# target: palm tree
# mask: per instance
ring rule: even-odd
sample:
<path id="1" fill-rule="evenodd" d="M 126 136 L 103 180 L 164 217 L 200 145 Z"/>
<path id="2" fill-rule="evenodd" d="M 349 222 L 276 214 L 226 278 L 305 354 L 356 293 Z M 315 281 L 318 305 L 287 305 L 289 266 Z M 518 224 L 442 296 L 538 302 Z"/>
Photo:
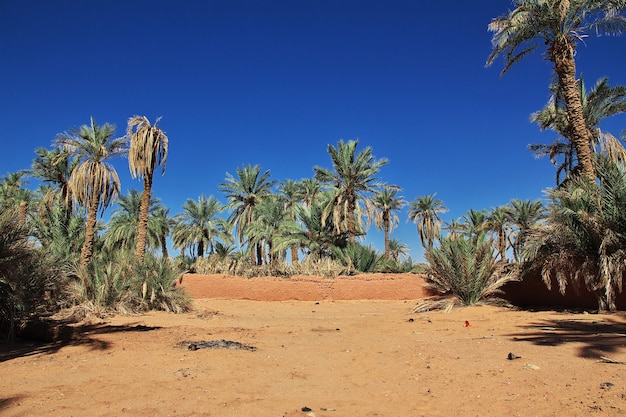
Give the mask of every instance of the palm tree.
<path id="1" fill-rule="evenodd" d="M 297 217 L 296 207 L 301 200 L 301 190 L 302 192 L 301 184 L 292 180 L 286 180 L 279 185 L 279 190 L 282 196 L 284 196 L 284 208 L 290 220 L 295 221 Z M 298 246 L 295 245 L 290 248 L 291 252 L 291 258 L 292 264 L 298 264 Z"/>
<path id="2" fill-rule="evenodd" d="M 315 200 L 322 190 L 322 184 L 315 178 L 305 178 L 300 181 L 299 184 L 300 191 L 299 192 L 304 206 L 310 208 L 314 200 Z"/>
<path id="3" fill-rule="evenodd" d="M 346 231 L 350 241 L 354 242 L 357 235 L 362 234 L 360 201 L 368 202 L 371 194 L 376 190 L 379 185 L 375 176 L 379 173 L 381 167 L 387 164 L 387 159 L 376 160 L 373 155 L 371 147 L 367 147 L 357 155 L 356 150 L 359 139 L 345 143 L 341 139 L 336 146 L 329 145 L 328 150 L 333 166 L 333 170 L 318 167 L 314 167 L 316 179 L 331 186 L 334 193 L 333 199 L 329 203 L 326 209 L 333 212 L 333 225 L 339 231 Z"/>
<path id="4" fill-rule="evenodd" d="M 98 210 L 102 213 L 118 197 L 120 186 L 119 177 L 114 167 L 107 162 L 111 158 L 126 154 L 126 138 L 113 138 L 116 126 L 106 123 L 100 127 L 92 117 L 90 125 L 82 125 L 79 129 L 59 135 L 55 141 L 78 160 L 77 165 L 72 172 L 68 183 L 69 191 L 75 204 L 85 205 L 87 209 L 87 217 L 85 241 L 81 250 L 81 265 L 87 265 L 92 258 L 96 231 L 97 216 Z"/>
<path id="5" fill-rule="evenodd" d="M 176 221 L 172 235 L 174 246 L 183 250 L 187 248 L 196 248 L 196 254 L 198 258 L 203 258 L 207 247 L 210 253 L 219 239 L 226 242 L 230 241 L 231 237 L 228 223 L 222 218 L 217 216 L 224 211 L 224 206 L 213 196 L 206 197 L 202 194 L 197 201 L 188 199 L 183 206 L 183 212 L 175 217 Z"/>
<path id="6" fill-rule="evenodd" d="M 544 216 L 544 207 L 542 201 L 535 201 L 515 199 L 510 202 L 509 222 L 515 229 L 512 234 L 512 244 L 514 260 L 518 261 L 527 239 L 528 234 L 530 229 L 536 225 Z"/>
<path id="7" fill-rule="evenodd" d="M 510 223 L 511 209 L 507 206 L 499 206 L 491 210 L 491 211 L 487 217 L 484 230 L 492 232 L 496 237 L 496 246 L 501 262 L 507 262 L 506 252 L 508 248 L 509 238 L 511 231 Z"/>
<path id="8" fill-rule="evenodd" d="M 465 305 L 471 305 L 487 297 L 496 294 L 505 283 L 515 279 L 516 275 L 504 273 L 504 264 L 496 261 L 492 240 L 487 238 L 486 233 L 482 232 L 475 237 L 460 236 L 455 238 L 448 236 L 442 239 L 440 247 L 429 247 L 424 254 L 425 258 L 429 265 L 426 270 L 428 279 L 434 287 L 443 293 L 451 292 Z"/>
<path id="9" fill-rule="evenodd" d="M 289 213 L 284 209 L 285 205 L 285 200 L 282 196 L 276 195 L 271 195 L 259 201 L 255 206 L 255 221 L 249 225 L 246 233 L 251 244 L 256 245 L 261 256 L 257 261 L 263 261 L 265 252 L 262 248 L 267 245 L 267 252 L 269 255 L 269 263 L 274 264 L 280 253 L 284 254 L 284 250 L 274 250 L 274 244 L 275 236 L 280 233 L 281 225 L 288 220 L 295 221 L 294 219 L 290 219 Z M 291 248 L 295 247 L 297 252 L 298 245 L 292 245 Z M 258 262 L 259 266 L 263 262 Z"/>
<path id="10" fill-rule="evenodd" d="M 231 224 L 237 229 L 237 236 L 240 244 L 242 244 L 247 227 L 254 222 L 254 208 L 258 202 L 272 194 L 271 189 L 276 181 L 269 180 L 270 174 L 269 170 L 261 174 L 261 167 L 258 165 L 253 166 L 249 165 L 237 168 L 236 177 L 227 172 L 225 182 L 219 185 L 221 192 L 225 194 L 227 201 L 226 207 L 231 213 L 228 219 Z M 251 250 L 251 260 L 252 266 L 260 262 L 261 253 L 257 253 L 255 258 L 255 251 Z"/>
<path id="11" fill-rule="evenodd" d="M 140 227 L 139 216 L 143 199 L 142 194 L 131 188 L 127 196 L 120 196 L 117 203 L 119 207 L 113 212 L 104 236 L 105 244 L 110 247 L 119 247 L 130 250 L 133 246 L 136 247 Z M 159 199 L 151 198 L 149 209 L 149 217 L 147 233 L 147 242 L 149 247 L 156 247 L 160 244 L 158 231 L 154 226 L 154 213 L 158 207 L 161 207 Z"/>
<path id="12" fill-rule="evenodd" d="M 391 259 L 397 262 L 408 259 L 409 255 L 409 247 L 397 239 L 390 239 L 389 244 L 389 252 Z"/>
<path id="13" fill-rule="evenodd" d="M 332 195 L 327 192 L 322 192 L 317 200 L 312 201 L 310 208 L 304 205 L 296 207 L 297 221 L 288 220 L 280 224 L 278 232 L 274 237 L 273 243 L 275 251 L 281 251 L 293 246 L 303 249 L 307 259 L 318 260 L 325 258 L 335 259 L 341 256 L 343 250 L 347 245 L 347 232 L 338 232 L 334 227 L 325 210 Z"/>
<path id="14" fill-rule="evenodd" d="M 68 184 L 71 173 L 76 166 L 78 161 L 70 158 L 70 154 L 57 146 L 51 150 L 41 147 L 36 149 L 37 156 L 33 161 L 31 168 L 28 172 L 30 176 L 34 177 L 55 187 L 50 195 L 44 196 L 44 199 L 49 199 L 64 206 L 67 210 L 69 217 L 71 207 L 70 203 L 71 197 Z"/>
<path id="15" fill-rule="evenodd" d="M 392 257 L 390 246 L 390 233 L 399 223 L 399 217 L 395 212 L 401 210 L 405 204 L 405 199 L 401 196 L 396 196 L 400 189 L 400 187 L 385 185 L 382 189 L 376 192 L 372 202 L 375 214 L 374 221 L 376 227 L 384 232 L 384 254 L 386 259 L 391 259 Z"/>
<path id="16" fill-rule="evenodd" d="M 600 129 L 600 122 L 608 117 L 626 112 L 626 87 L 622 86 L 609 87 L 607 78 L 600 79 L 588 94 L 586 90 L 582 77 L 578 82 L 585 120 L 592 133 L 592 149 L 597 153 L 605 153 L 611 158 L 622 162 L 626 160 L 626 152 L 620 142 L 611 134 Z M 560 178 L 561 173 L 569 174 L 574 167 L 575 147 L 566 139 L 571 129 L 563 97 L 558 85 L 552 85 L 553 92 L 549 103 L 541 110 L 531 115 L 531 121 L 538 123 L 542 130 L 550 128 L 560 135 L 552 145 L 530 145 L 529 149 L 537 156 L 549 156 L 552 163 L 558 168 L 556 174 L 557 186 L 561 183 Z M 563 156 L 563 162 L 559 164 L 556 160 L 558 156 Z"/>
<path id="17" fill-rule="evenodd" d="M 441 228 L 441 220 L 438 214 L 443 213 L 448 211 L 441 200 L 436 199 L 436 194 L 420 196 L 413 201 L 409 203 L 408 221 L 412 220 L 416 225 L 423 248 L 432 248 L 434 240 L 439 237 Z"/>
<path id="18" fill-rule="evenodd" d="M 26 183 L 23 179 L 26 173 L 25 171 L 10 172 L 0 183 L 0 202 L 7 207 L 11 207 L 16 210 L 17 220 L 20 225 L 25 225 L 29 206 L 32 197 L 32 192 L 25 188 L 23 188 Z"/>
<path id="19" fill-rule="evenodd" d="M 554 278 L 557 282 L 560 290 L 563 294 L 568 284 L 576 285 L 582 281 L 587 289 L 595 293 L 600 310 L 614 310 L 616 294 L 622 290 L 626 269 L 626 217 L 624 210 L 626 203 L 626 172 L 623 165 L 599 156 L 596 165 L 599 179 L 599 183 L 586 177 L 575 178 L 564 187 L 552 190 L 549 195 L 549 214 L 545 224 L 539 224 L 530 229 L 522 255 L 529 272 L 539 271 L 546 285 L 550 288 Z"/>
<path id="20" fill-rule="evenodd" d="M 619 14 L 626 5 L 625 0 L 600 1 L 594 0 L 514 0 L 515 9 L 507 14 L 493 19 L 487 28 L 494 33 L 492 40 L 492 51 L 487 60 L 487 66 L 491 65 L 497 57 L 504 55 L 505 64 L 502 74 L 522 58 L 537 49 L 542 45 L 546 46 L 545 59 L 552 63 L 560 91 L 562 92 L 570 126 L 567 137 L 575 147 L 578 164 L 581 174 L 591 177 L 595 176 L 591 146 L 593 134 L 590 127 L 585 120 L 581 96 L 576 77 L 575 51 L 579 41 L 586 37 L 588 33 L 602 31 L 609 34 L 619 34 L 626 26 L 626 19 Z"/>
<path id="21" fill-rule="evenodd" d="M 443 223 L 442 231 L 443 230 L 447 232 L 447 236 L 453 239 L 462 236 L 465 230 L 465 224 L 459 219 L 453 219 Z"/>
<path id="22" fill-rule="evenodd" d="M 165 171 L 168 149 L 168 138 L 162 130 L 157 127 L 158 118 L 152 126 L 146 116 L 133 116 L 128 120 L 127 135 L 130 139 L 129 158 L 130 173 L 133 178 L 143 178 L 144 184 L 141 206 L 139 214 L 139 226 L 136 245 L 136 257 L 142 263 L 145 257 L 149 212 L 154 171 L 157 165 L 162 166 L 162 175 Z"/>
<path id="23" fill-rule="evenodd" d="M 471 209 L 462 217 L 463 225 L 463 235 L 469 237 L 476 237 L 485 230 L 485 224 L 488 218 L 488 214 L 486 210 L 475 210 Z"/>
<path id="24" fill-rule="evenodd" d="M 172 229 L 176 223 L 174 218 L 169 215 L 170 209 L 162 205 L 158 205 L 152 214 L 152 218 L 154 222 L 154 228 L 158 235 L 160 245 L 163 258 L 167 259 L 169 257 L 167 245 L 167 239 Z"/>

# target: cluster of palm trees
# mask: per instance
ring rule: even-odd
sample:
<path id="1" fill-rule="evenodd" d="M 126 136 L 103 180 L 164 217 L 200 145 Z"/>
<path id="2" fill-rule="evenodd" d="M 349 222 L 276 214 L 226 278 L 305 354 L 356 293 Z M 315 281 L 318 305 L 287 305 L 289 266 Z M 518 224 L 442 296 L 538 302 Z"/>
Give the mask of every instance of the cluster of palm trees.
<path id="1" fill-rule="evenodd" d="M 19 294 L 41 294 L 20 280 L 7 265 L 21 258 L 40 268 L 32 253 L 54 257 L 53 265 L 78 264 L 73 276 L 98 299 L 114 300 L 125 297 L 139 303 L 172 307 L 159 291 L 168 286 L 166 281 L 151 281 L 156 269 L 168 277 L 168 263 L 155 264 L 155 259 L 168 260 L 168 240 L 181 252 L 181 258 L 230 257 L 253 267 L 291 261 L 332 259 L 356 269 L 405 270 L 416 266 L 407 257 L 408 247 L 390 236 L 399 223 L 399 213 L 407 204 L 398 186 L 382 183 L 378 177 L 387 160 L 375 158 L 369 146 L 358 152 L 358 139 L 327 146 L 332 167 L 314 167 L 314 176 L 297 181 L 287 180 L 279 183 L 258 165 L 242 165 L 218 186 L 226 204 L 211 196 L 187 200 L 176 217 L 151 193 L 156 168 L 165 171 L 169 139 L 160 128 L 141 115 L 129 118 L 125 137 L 115 137 L 115 126 L 94 121 L 58 136 L 52 149 L 39 148 L 30 170 L 8 174 L 0 183 L 0 235 L 13 239 L 0 241 L 0 302 Z M 549 156 L 556 169 L 556 188 L 549 192 L 547 207 L 540 202 L 513 200 L 510 204 L 490 210 L 470 210 L 462 218 L 442 224 L 440 215 L 447 210 L 436 194 L 420 196 L 408 203 L 408 220 L 416 223 L 432 280 L 443 289 L 462 293 L 472 302 L 493 289 L 512 264 L 525 271 L 539 273 L 549 286 L 555 279 L 563 292 L 567 284 L 579 282 L 597 294 L 600 308 L 615 308 L 615 296 L 622 288 L 626 262 L 626 175 L 624 171 L 626 152 L 619 140 L 599 127 L 604 118 L 626 112 L 626 87 L 609 85 L 603 78 L 588 92 L 577 73 L 575 55 L 579 42 L 591 33 L 619 34 L 626 26 L 626 0 L 515 0 L 513 10 L 488 24 L 494 36 L 487 66 L 504 57 L 504 73 L 532 51 L 545 46 L 544 58 L 552 64 L 555 82 L 550 88 L 552 97 L 547 106 L 530 117 L 542 129 L 552 129 L 559 137 L 551 144 L 529 146 L 537 156 Z M 143 190 L 120 195 L 120 180 L 111 160 L 119 155 L 128 155 L 130 175 L 143 181 Z M 358 243 L 372 224 L 384 232 L 384 253 L 378 254 Z M 108 225 L 101 224 L 97 216 L 118 201 Z M 112 261 L 118 253 L 132 254 L 132 265 Z M 29 176 L 42 183 L 35 193 L 26 187 Z M 0 303 L 4 315 L 14 312 L 16 303 Z M 124 277 L 130 275 L 143 277 L 130 287 Z M 94 283 L 108 286 L 110 291 L 100 291 Z M 46 293 L 49 300 L 54 289 L 47 285 Z M 139 298 L 129 298 L 130 292 L 139 293 Z"/>

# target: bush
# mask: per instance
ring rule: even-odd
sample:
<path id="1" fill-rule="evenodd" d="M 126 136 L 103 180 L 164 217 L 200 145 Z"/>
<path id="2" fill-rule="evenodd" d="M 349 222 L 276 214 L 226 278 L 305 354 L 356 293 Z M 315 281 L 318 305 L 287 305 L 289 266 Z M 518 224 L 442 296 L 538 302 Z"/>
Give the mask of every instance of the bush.
<path id="1" fill-rule="evenodd" d="M 5 333 L 8 339 L 12 339 L 20 323 L 34 313 L 42 313 L 55 308 L 54 298 L 55 290 L 60 280 L 59 264 L 55 264 L 50 255 L 35 248 L 30 241 L 29 231 L 26 225 L 18 222 L 14 211 L 0 206 L 0 330 Z"/>
<path id="2" fill-rule="evenodd" d="M 110 312 L 115 312 L 124 314 L 155 309 L 178 313 L 190 310 L 190 299 L 182 290 L 175 285 L 182 272 L 178 269 L 167 259 L 154 257 L 150 255 L 146 256 L 144 263 L 138 263 L 130 252 L 117 250 L 109 252 L 105 250 L 97 254 L 87 266 L 80 266 L 75 268 L 72 281 L 68 289 L 70 298 L 75 306 L 84 309 L 85 313 L 100 316 Z"/>
<path id="3" fill-rule="evenodd" d="M 425 258 L 429 264 L 426 269 L 427 277 L 433 287 L 443 293 L 452 293 L 465 305 L 471 305 L 487 297 L 497 294 L 505 283 L 517 279 L 517 274 L 511 272 L 505 273 L 506 264 L 496 261 L 492 239 L 487 239 L 485 233 L 471 238 L 461 237 L 447 237 L 441 240 L 440 246 L 428 249 L 425 253 Z"/>

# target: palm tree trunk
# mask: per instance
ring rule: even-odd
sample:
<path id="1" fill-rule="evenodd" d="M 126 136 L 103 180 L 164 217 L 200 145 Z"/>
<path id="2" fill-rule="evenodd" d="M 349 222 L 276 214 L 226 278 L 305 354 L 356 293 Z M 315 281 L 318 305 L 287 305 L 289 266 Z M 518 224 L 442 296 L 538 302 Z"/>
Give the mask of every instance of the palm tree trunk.
<path id="1" fill-rule="evenodd" d="M 390 230 L 389 221 L 389 213 L 385 212 L 383 215 L 383 219 L 384 239 L 384 255 L 386 259 L 390 259 L 391 258 L 390 249 L 390 245 L 389 228 Z"/>
<path id="2" fill-rule="evenodd" d="M 24 200 L 20 200 L 17 215 L 17 220 L 19 225 L 22 226 L 26 223 L 26 220 L 28 208 L 28 202 Z"/>
<path id="3" fill-rule="evenodd" d="M 90 196 L 86 226 L 85 233 L 85 239 L 81 251 L 81 260 L 80 262 L 81 266 L 86 266 L 90 261 L 93 255 L 93 250 L 96 227 L 98 206 L 99 200 L 99 195 L 92 193 Z"/>
<path id="4" fill-rule="evenodd" d="M 164 259 L 168 259 L 169 256 L 167 246 L 167 239 L 165 234 L 161 234 L 159 238 L 160 240 L 161 245 L 162 255 Z"/>
<path id="5" fill-rule="evenodd" d="M 296 246 L 292 246 L 291 249 L 291 257 L 292 265 L 296 265 L 299 263 L 298 256 L 298 249 Z"/>
<path id="6" fill-rule="evenodd" d="M 144 180 L 144 189 L 142 195 L 141 203 L 138 222 L 138 229 L 136 247 L 136 252 L 135 256 L 140 263 L 143 263 L 145 258 L 148 222 L 149 214 L 149 208 L 151 195 L 152 177 L 148 175 L 145 175 Z"/>
<path id="7" fill-rule="evenodd" d="M 356 223 L 355 219 L 356 203 L 356 198 L 353 196 L 348 196 L 347 209 L 347 229 L 349 241 L 353 243 L 357 240 L 355 238 L 356 236 Z"/>
<path id="8" fill-rule="evenodd" d="M 592 134 L 585 121 L 580 93 L 577 83 L 576 76 L 576 68 L 573 54 L 574 52 L 573 48 L 569 42 L 563 41 L 555 45 L 553 54 L 556 58 L 554 62 L 554 66 L 558 79 L 560 88 L 562 89 L 571 130 L 568 134 L 568 138 L 575 147 L 579 169 L 581 174 L 595 179 L 595 171 L 593 163 L 592 151 L 591 147 L 592 141 Z"/>

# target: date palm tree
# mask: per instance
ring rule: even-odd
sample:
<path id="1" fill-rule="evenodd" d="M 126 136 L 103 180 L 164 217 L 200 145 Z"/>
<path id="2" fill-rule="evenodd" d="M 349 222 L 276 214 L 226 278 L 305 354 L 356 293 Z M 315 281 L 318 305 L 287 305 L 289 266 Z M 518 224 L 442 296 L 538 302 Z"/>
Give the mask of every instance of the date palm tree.
<path id="1" fill-rule="evenodd" d="M 140 225 L 139 216 L 143 199 L 142 194 L 131 188 L 126 196 L 120 196 L 117 203 L 118 207 L 112 214 L 104 236 L 105 245 L 109 247 L 122 248 L 129 250 L 133 247 L 136 247 Z M 151 198 L 149 209 L 149 217 L 147 233 L 147 243 L 149 247 L 157 248 L 159 244 L 159 234 L 154 224 L 154 213 L 158 207 L 161 207 L 159 199 Z"/>
<path id="2" fill-rule="evenodd" d="M 108 161 L 114 157 L 124 155 L 126 151 L 126 138 L 114 138 L 115 126 L 107 123 L 99 127 L 92 117 L 89 125 L 83 125 L 79 128 L 62 134 L 57 137 L 56 143 L 77 159 L 77 166 L 71 173 L 68 184 L 69 190 L 75 205 L 80 204 L 87 208 L 87 217 L 85 239 L 81 252 L 81 265 L 86 266 L 92 258 L 96 231 L 97 215 L 99 211 L 102 212 L 113 203 L 119 194 L 120 184 L 119 178 L 115 169 Z"/>
<path id="3" fill-rule="evenodd" d="M 267 253 L 269 256 L 269 263 L 272 265 L 279 257 L 284 258 L 285 250 L 274 250 L 275 236 L 279 233 L 283 223 L 287 221 L 295 221 L 285 209 L 285 198 L 281 195 L 271 195 L 259 201 L 255 207 L 255 220 L 247 227 L 247 235 L 250 243 L 256 245 L 260 252 L 261 256 L 257 261 L 260 266 L 265 258 L 265 252 L 264 247 L 267 247 Z M 295 244 L 291 248 L 298 249 Z"/>
<path id="4" fill-rule="evenodd" d="M 329 145 L 328 150 L 334 170 L 318 167 L 314 167 L 316 179 L 332 187 L 333 192 L 333 198 L 326 207 L 329 213 L 332 209 L 333 226 L 339 231 L 346 231 L 349 241 L 354 242 L 357 235 L 362 234 L 362 210 L 359 203 L 370 201 L 370 195 L 375 192 L 379 185 L 376 175 L 380 172 L 381 167 L 387 164 L 387 159 L 377 159 L 373 156 L 371 147 L 367 147 L 357 154 L 356 150 L 359 139 L 346 142 L 340 140 L 336 147 Z"/>
<path id="5" fill-rule="evenodd" d="M 139 225 L 136 244 L 136 256 L 139 262 L 143 262 L 145 257 L 148 223 L 151 200 L 151 195 L 154 172 L 157 165 L 162 166 L 162 175 L 165 171 L 168 148 L 168 138 L 162 130 L 157 127 L 158 118 L 152 126 L 146 116 L 133 116 L 128 120 L 127 135 L 130 139 L 129 158 L 131 177 L 143 179 L 144 184 L 139 215 Z"/>
<path id="6" fill-rule="evenodd" d="M 247 227 L 253 223 L 255 213 L 254 208 L 258 202 L 272 194 L 271 190 L 276 181 L 270 180 L 270 171 L 268 170 L 262 173 L 259 165 L 253 166 L 249 165 L 237 168 L 236 177 L 228 172 L 224 183 L 219 185 L 221 192 L 225 194 L 227 201 L 226 208 L 231 212 L 228 220 L 237 231 L 237 237 L 240 244 L 243 242 Z M 260 262 L 261 254 L 257 252 L 255 257 L 255 251 L 251 249 L 251 263 L 254 265 Z"/>
<path id="7" fill-rule="evenodd" d="M 286 221 L 281 224 L 273 242 L 275 251 L 280 251 L 295 246 L 302 248 L 306 252 L 307 259 L 318 260 L 325 258 L 334 258 L 340 255 L 347 244 L 347 237 L 346 232 L 337 232 L 329 219 L 323 219 L 328 215 L 325 210 L 331 195 L 327 193 L 320 193 L 320 199 L 313 200 L 310 207 L 298 206 L 297 211 L 298 221 Z"/>
<path id="8" fill-rule="evenodd" d="M 167 259 L 169 257 L 167 245 L 167 238 L 170 234 L 173 228 L 176 223 L 174 218 L 170 214 L 170 209 L 162 205 L 158 205 L 152 214 L 154 222 L 154 227 L 158 235 L 160 245 L 163 259 Z"/>
<path id="9" fill-rule="evenodd" d="M 502 74 L 522 58 L 544 45 L 546 48 L 544 58 L 552 63 L 559 89 L 562 93 L 570 127 L 567 138 L 575 147 L 578 166 L 581 174 L 590 177 L 595 177 L 591 146 L 593 134 L 590 127 L 585 120 L 582 101 L 577 81 L 575 54 L 578 43 L 590 33 L 599 32 L 610 34 L 619 34 L 626 26 L 626 19 L 619 14 L 626 5 L 625 0 L 514 0 L 515 8 L 507 14 L 493 19 L 487 28 L 494 33 L 492 40 L 492 51 L 487 60 L 487 66 L 491 65 L 500 55 L 504 57 L 505 64 Z"/>
<path id="10" fill-rule="evenodd" d="M 390 246 L 390 233 L 399 223 L 399 217 L 396 212 L 401 210 L 405 204 L 404 197 L 397 195 L 401 188 L 394 186 L 386 185 L 376 192 L 372 202 L 374 213 L 373 217 L 375 226 L 384 232 L 384 256 L 388 259 L 392 258 Z"/>
<path id="11" fill-rule="evenodd" d="M 322 185 L 318 179 L 314 178 L 305 178 L 298 183 L 300 190 L 299 192 L 304 206 L 310 208 L 313 202 L 318 196 L 322 190 Z"/>
<path id="12" fill-rule="evenodd" d="M 476 237 L 485 231 L 488 214 L 486 210 L 478 210 L 470 209 L 466 214 L 462 216 L 463 231 L 463 235 L 467 237 Z"/>
<path id="13" fill-rule="evenodd" d="M 279 185 L 279 190 L 282 196 L 284 196 L 284 208 L 289 219 L 296 222 L 297 217 L 297 213 L 296 209 L 301 201 L 302 191 L 301 184 L 292 180 L 286 180 Z M 290 248 L 291 254 L 291 260 L 292 264 L 298 264 L 298 246 L 295 245 Z"/>
<path id="14" fill-rule="evenodd" d="M 48 149 L 41 147 L 36 149 L 37 156 L 33 161 L 31 168 L 28 172 L 30 176 L 34 177 L 54 187 L 49 195 L 44 196 L 44 199 L 66 207 L 68 218 L 70 214 L 71 204 L 71 197 L 68 184 L 70 176 L 77 163 L 76 159 L 71 159 L 69 153 L 57 146 L 52 149 Z"/>
<path id="15" fill-rule="evenodd" d="M 599 182 L 594 181 L 586 177 L 574 178 L 564 187 L 552 190 L 549 195 L 548 215 L 545 223 L 536 225 L 530 229 L 522 255 L 529 272 L 538 271 L 549 289 L 554 279 L 558 283 L 560 291 L 564 293 L 567 286 L 583 284 L 597 296 L 599 310 L 616 310 L 615 300 L 618 293 L 622 291 L 626 270 L 626 218 L 624 210 L 626 203 L 626 173 L 625 166 L 600 155 L 596 164 Z"/>
<path id="16" fill-rule="evenodd" d="M 390 239 L 389 244 L 389 251 L 391 259 L 397 262 L 406 260 L 409 256 L 410 250 L 408 246 L 397 239 Z"/>
<path id="17" fill-rule="evenodd" d="M 25 225 L 28 212 L 29 205 L 32 198 L 32 192 L 23 186 L 27 184 L 24 178 L 26 173 L 24 170 L 7 174 L 0 183 L 0 203 L 7 207 L 11 207 L 15 209 L 17 216 L 17 220 L 20 225 Z"/>
<path id="18" fill-rule="evenodd" d="M 198 258 L 203 258 L 207 248 L 210 253 L 218 241 L 218 239 L 228 243 L 231 238 L 228 222 L 219 216 L 225 209 L 223 205 L 212 195 L 208 197 L 201 195 L 197 202 L 189 198 L 183 205 L 183 212 L 175 217 L 177 223 L 173 228 L 172 238 L 175 247 L 182 249 L 183 253 L 186 248 L 196 249 L 196 254 Z"/>
<path id="19" fill-rule="evenodd" d="M 529 231 L 543 219 L 544 215 L 544 207 L 542 201 L 535 201 L 515 199 L 510 202 L 509 222 L 514 227 L 512 242 L 514 260 L 519 261 L 521 253 L 525 245 Z"/>
<path id="20" fill-rule="evenodd" d="M 448 211 L 441 200 L 436 199 L 436 193 L 431 195 L 418 196 L 415 200 L 409 203 L 409 207 L 408 220 L 414 222 L 417 226 L 418 231 L 421 243 L 424 248 L 432 248 L 434 240 L 439 237 L 441 228 L 441 219 L 439 215 Z"/>
<path id="21" fill-rule="evenodd" d="M 626 159 L 626 151 L 620 142 L 610 133 L 602 131 L 600 127 L 601 122 L 608 117 L 626 112 L 626 86 L 609 86 L 607 77 L 600 79 L 588 93 L 586 89 L 582 77 L 578 82 L 585 121 L 591 130 L 592 134 L 592 148 L 595 153 L 605 153 L 608 157 L 623 163 Z M 536 122 L 542 130 L 551 129 L 560 135 L 552 145 L 533 144 L 528 147 L 537 157 L 549 156 L 551 161 L 557 168 L 556 178 L 557 186 L 561 184 L 560 177 L 561 173 L 568 175 L 574 167 L 575 147 L 566 139 L 571 129 L 562 93 L 557 85 L 552 85 L 552 96 L 548 104 L 541 110 L 531 115 L 531 121 Z M 556 159 L 562 156 L 563 162 L 559 164 Z"/>
<path id="22" fill-rule="evenodd" d="M 491 210 L 487 217 L 484 230 L 488 231 L 494 234 L 496 238 L 495 243 L 500 262 L 506 262 L 507 260 L 506 254 L 508 247 L 510 234 L 512 231 L 510 223 L 511 211 L 510 207 L 506 206 L 498 206 Z"/>

